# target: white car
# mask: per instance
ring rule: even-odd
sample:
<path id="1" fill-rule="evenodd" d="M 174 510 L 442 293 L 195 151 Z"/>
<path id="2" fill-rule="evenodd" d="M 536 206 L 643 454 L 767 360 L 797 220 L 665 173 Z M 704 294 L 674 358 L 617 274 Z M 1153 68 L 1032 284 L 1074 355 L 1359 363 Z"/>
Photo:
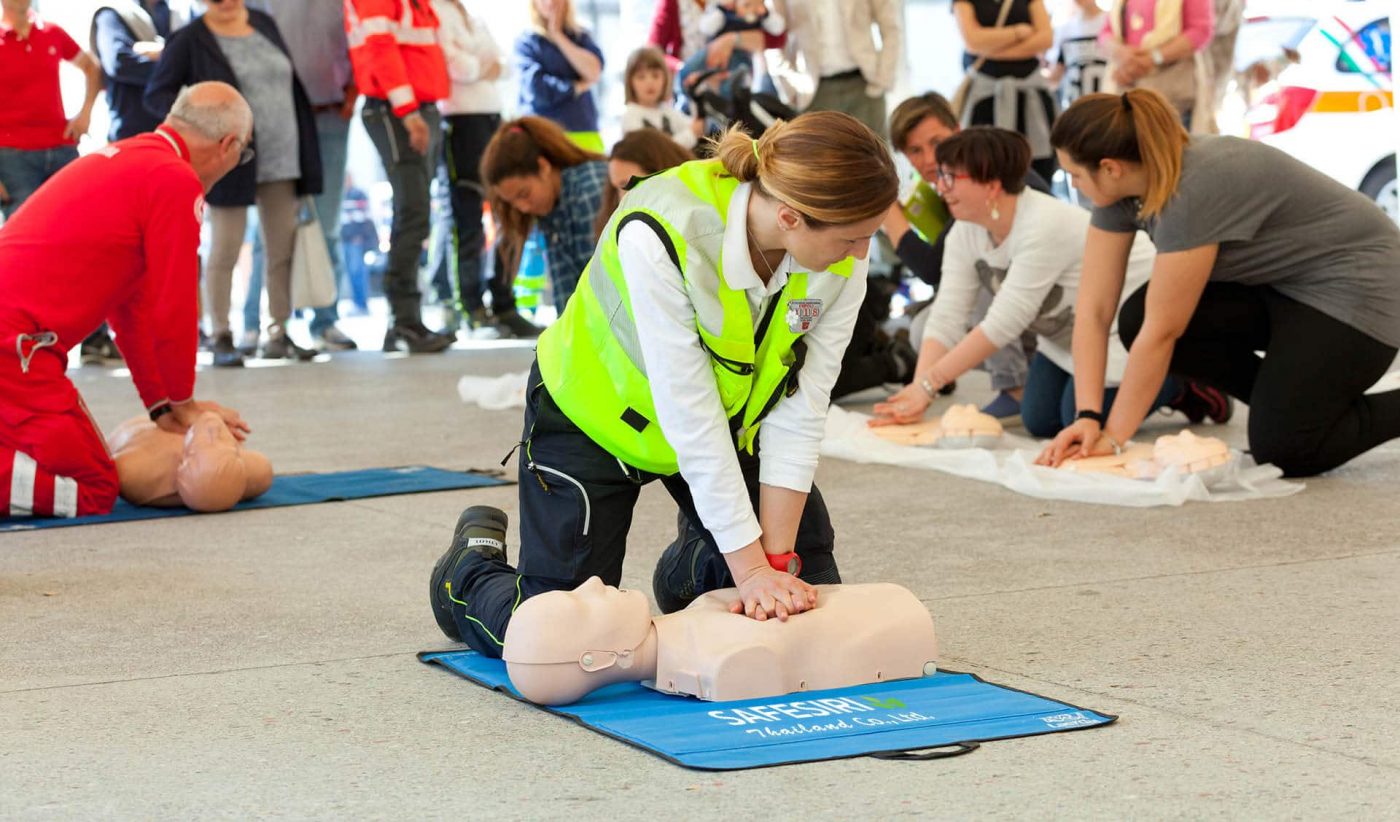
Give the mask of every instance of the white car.
<path id="1" fill-rule="evenodd" d="M 1372 199 L 1394 219 L 1400 222 L 1400 203 L 1397 199 L 1396 149 L 1400 142 L 1400 126 L 1394 108 L 1391 68 L 1390 2 L 1373 0 L 1315 0 L 1305 3 L 1250 3 L 1237 54 L 1238 69 L 1290 50 L 1298 62 L 1288 64 L 1269 82 L 1257 90 L 1246 116 L 1250 136 L 1284 151 Z"/>

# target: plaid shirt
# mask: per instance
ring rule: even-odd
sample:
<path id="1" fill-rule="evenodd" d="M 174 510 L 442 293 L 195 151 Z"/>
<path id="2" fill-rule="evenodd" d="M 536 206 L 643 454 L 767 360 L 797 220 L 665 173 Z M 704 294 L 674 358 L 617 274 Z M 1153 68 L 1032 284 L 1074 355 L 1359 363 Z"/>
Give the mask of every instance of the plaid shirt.
<path id="1" fill-rule="evenodd" d="M 561 170 L 561 188 L 555 208 L 537 222 L 546 243 L 548 264 L 555 306 L 562 313 L 595 249 L 597 239 L 594 233 L 594 225 L 606 186 L 610 185 L 605 160 L 584 162 Z"/>

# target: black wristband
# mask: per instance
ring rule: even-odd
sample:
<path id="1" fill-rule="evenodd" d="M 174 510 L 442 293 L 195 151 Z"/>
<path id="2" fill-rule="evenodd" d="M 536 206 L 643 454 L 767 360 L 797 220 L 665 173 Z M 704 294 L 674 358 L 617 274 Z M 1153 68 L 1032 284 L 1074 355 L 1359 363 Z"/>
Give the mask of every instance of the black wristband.
<path id="1" fill-rule="evenodd" d="M 1105 421 L 1105 417 L 1100 411 L 1086 409 L 1077 411 L 1076 420 L 1089 419 L 1094 421 L 1102 427 Z"/>
<path id="2" fill-rule="evenodd" d="M 167 414 L 172 413 L 174 409 L 172 404 L 168 403 L 164 403 L 154 408 L 149 411 L 149 417 L 152 422 L 157 422 L 163 416 Z"/>

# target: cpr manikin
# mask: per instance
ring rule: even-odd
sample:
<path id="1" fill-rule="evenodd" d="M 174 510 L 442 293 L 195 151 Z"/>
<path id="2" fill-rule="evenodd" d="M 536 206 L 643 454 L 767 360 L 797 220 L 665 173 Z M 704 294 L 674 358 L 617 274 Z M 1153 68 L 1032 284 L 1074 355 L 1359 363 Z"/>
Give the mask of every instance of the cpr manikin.
<path id="1" fill-rule="evenodd" d="M 642 681 L 659 691 L 717 701 L 756 698 L 930 675 L 935 672 L 936 642 L 930 613 L 911 592 L 894 584 L 818 585 L 817 607 L 786 619 L 758 621 L 730 610 L 738 600 L 737 588 L 706 592 L 682 611 L 653 618 L 644 593 L 610 587 L 594 576 L 574 590 L 540 593 L 521 604 L 511 619 L 502 656 L 514 687 L 529 701 L 553 705 L 570 703 L 601 687 L 621 681 Z"/>
<path id="2" fill-rule="evenodd" d="M 974 404 L 952 405 L 938 421 L 924 421 L 908 424 L 871 427 L 870 431 L 883 439 L 905 445 L 933 446 L 945 448 L 995 447 L 1003 433 L 1003 427 L 995 417 L 981 412 Z"/>
<path id="3" fill-rule="evenodd" d="M 107 439 L 116 465 L 122 498 L 135 505 L 158 507 L 184 507 L 203 512 L 226 511 L 241 501 L 259 496 L 269 489 L 274 474 L 266 456 L 241 447 L 219 414 L 210 412 L 200 416 L 184 435 L 165 431 L 145 417 L 133 418 L 118 426 Z"/>
<path id="4" fill-rule="evenodd" d="M 1232 459 L 1228 445 L 1218 438 L 1197 436 L 1188 431 L 1183 431 L 1179 434 L 1159 437 L 1153 446 L 1131 443 L 1119 454 L 1068 460 L 1061 465 L 1062 469 L 1083 473 L 1103 473 L 1140 479 L 1153 479 L 1171 467 L 1184 474 L 1202 474 L 1225 465 Z"/>

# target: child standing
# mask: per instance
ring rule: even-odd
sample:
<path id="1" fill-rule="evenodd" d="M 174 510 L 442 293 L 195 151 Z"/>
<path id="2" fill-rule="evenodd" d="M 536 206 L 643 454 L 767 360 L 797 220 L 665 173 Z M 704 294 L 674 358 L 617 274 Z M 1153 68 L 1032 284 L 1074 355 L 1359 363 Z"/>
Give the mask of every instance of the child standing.
<path id="1" fill-rule="evenodd" d="M 699 118 L 690 118 L 673 106 L 671 72 L 660 49 L 645 47 L 635 51 L 629 56 L 624 75 L 626 105 L 622 117 L 622 130 L 624 135 L 643 128 L 653 128 L 667 135 L 683 149 L 691 150 L 703 134 L 704 122 Z"/>
<path id="2" fill-rule="evenodd" d="M 1096 0 L 1073 0 L 1067 19 L 1055 27 L 1055 43 L 1047 57 L 1050 66 L 1049 79 L 1059 86 L 1062 109 L 1066 108 L 1081 96 L 1100 91 L 1107 71 L 1108 53 L 1098 40 L 1105 21 L 1105 13 L 1098 5 Z"/>

